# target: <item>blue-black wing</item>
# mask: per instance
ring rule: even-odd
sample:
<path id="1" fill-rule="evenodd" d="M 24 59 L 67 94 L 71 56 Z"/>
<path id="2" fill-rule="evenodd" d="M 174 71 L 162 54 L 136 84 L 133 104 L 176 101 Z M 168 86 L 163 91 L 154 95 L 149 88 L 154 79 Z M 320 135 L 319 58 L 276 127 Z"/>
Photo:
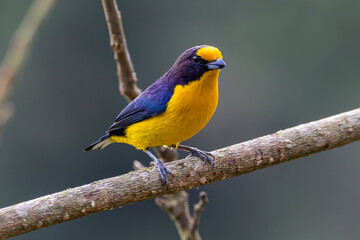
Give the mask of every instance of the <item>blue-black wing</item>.
<path id="1" fill-rule="evenodd" d="M 147 89 L 140 95 L 129 104 L 117 117 L 114 123 L 110 127 L 107 131 L 110 135 L 119 135 L 116 133 L 123 132 L 124 128 L 130 125 L 160 114 L 166 111 L 167 104 L 172 96 L 173 91 L 166 87 L 161 85 L 159 81 L 152 85 Z"/>

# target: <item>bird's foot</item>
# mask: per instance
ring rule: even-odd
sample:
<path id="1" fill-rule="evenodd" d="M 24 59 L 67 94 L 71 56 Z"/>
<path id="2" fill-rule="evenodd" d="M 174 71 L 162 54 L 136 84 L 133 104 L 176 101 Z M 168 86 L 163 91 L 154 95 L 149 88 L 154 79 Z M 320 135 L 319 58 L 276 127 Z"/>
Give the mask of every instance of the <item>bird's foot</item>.
<path id="1" fill-rule="evenodd" d="M 162 180 L 164 184 L 168 187 L 168 183 L 167 174 L 169 174 L 173 177 L 174 176 L 170 170 L 166 168 L 160 160 L 155 163 L 157 167 L 160 174 Z"/>
<path id="2" fill-rule="evenodd" d="M 214 162 L 215 158 L 214 155 L 209 152 L 203 151 L 193 147 L 183 146 L 184 145 L 179 145 L 178 147 L 179 149 L 187 151 L 191 153 L 189 156 L 190 157 L 197 157 L 204 161 L 206 163 L 210 163 L 214 168 Z"/>
<path id="3" fill-rule="evenodd" d="M 167 174 L 171 174 L 169 175 L 174 176 L 171 171 L 164 166 L 163 163 L 148 150 L 144 151 L 153 159 L 154 163 L 157 167 L 161 177 L 162 181 L 167 187 L 168 189 L 168 183 Z"/>
<path id="4" fill-rule="evenodd" d="M 195 147 L 194 152 L 193 150 L 189 156 L 193 157 L 197 157 L 204 161 L 206 163 L 210 163 L 214 168 L 214 162 L 215 158 L 211 153 L 197 149 Z"/>

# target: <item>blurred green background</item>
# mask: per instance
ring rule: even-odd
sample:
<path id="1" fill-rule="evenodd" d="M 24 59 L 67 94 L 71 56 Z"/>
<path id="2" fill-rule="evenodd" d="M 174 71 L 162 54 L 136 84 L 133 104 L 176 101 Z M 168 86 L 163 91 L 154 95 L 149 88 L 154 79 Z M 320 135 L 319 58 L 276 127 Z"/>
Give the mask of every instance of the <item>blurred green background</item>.
<path id="1" fill-rule="evenodd" d="M 202 1 L 125 1 L 118 2 L 122 15 L 129 48 L 139 81 L 139 87 L 144 89 L 167 70 L 184 50 L 195 45 L 206 44 L 217 46 L 222 52 L 227 66 L 220 74 L 220 100 L 217 112 L 206 128 L 186 143 L 207 150 L 216 149 L 359 107 L 360 95 L 360 2 L 355 0 L 320 0 L 286 1 L 282 0 Z M 115 64 L 103 12 L 101 1 L 80 1 L 60 0 L 41 26 L 18 78 L 10 99 L 15 104 L 16 113 L 3 130 L 0 145 L 0 207 L 3 207 L 101 179 L 122 174 L 132 170 L 132 160 L 137 159 L 147 165 L 149 158 L 143 153 L 125 144 L 113 145 L 105 150 L 83 153 L 81 149 L 101 136 L 127 102 L 119 95 Z M 190 191 L 191 204 L 197 201 L 199 191 L 206 190 L 210 199 L 201 220 L 200 231 L 203 239 L 327 239 L 360 239 L 360 193 L 358 185 L 360 178 L 360 142 L 262 170 Z M 15 239 L 178 239 L 177 231 L 167 215 L 150 200 L 110 211 L 99 213 L 20 236 Z M 11 37 L 29 7 L 30 1 L 0 0 L 0 58 L 4 55 Z"/>

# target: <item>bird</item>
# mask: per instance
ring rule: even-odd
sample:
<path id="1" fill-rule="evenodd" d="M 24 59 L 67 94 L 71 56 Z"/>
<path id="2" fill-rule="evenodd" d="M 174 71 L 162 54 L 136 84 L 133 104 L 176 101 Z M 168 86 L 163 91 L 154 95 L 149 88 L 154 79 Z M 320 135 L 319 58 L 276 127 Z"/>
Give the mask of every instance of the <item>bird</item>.
<path id="1" fill-rule="evenodd" d="M 185 151 L 190 152 L 190 156 L 198 157 L 206 163 L 210 163 L 213 167 L 215 158 L 211 153 L 191 147 L 180 144 L 182 142 L 192 137 L 205 127 L 216 110 L 218 103 L 218 83 L 219 71 L 226 66 L 219 48 L 207 45 L 199 45 L 191 48 L 182 53 L 169 70 L 132 101 L 119 113 L 114 122 L 108 129 L 105 134 L 96 141 L 83 150 L 86 151 L 97 149 L 103 149 L 113 143 L 125 143 L 134 146 L 136 149 L 144 151 L 154 162 L 158 169 L 162 182 L 168 186 L 167 174 L 173 175 L 156 156 L 151 153 L 150 148 L 160 146 L 175 148 Z"/>

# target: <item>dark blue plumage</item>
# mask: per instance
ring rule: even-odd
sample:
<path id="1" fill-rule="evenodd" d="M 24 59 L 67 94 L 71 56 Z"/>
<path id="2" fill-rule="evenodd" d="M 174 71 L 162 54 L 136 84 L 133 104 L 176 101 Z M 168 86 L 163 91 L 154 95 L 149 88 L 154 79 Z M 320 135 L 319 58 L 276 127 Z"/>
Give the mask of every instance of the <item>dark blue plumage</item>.
<path id="1" fill-rule="evenodd" d="M 149 118 L 163 113 L 166 109 L 168 101 L 170 100 L 174 90 L 170 91 L 162 86 L 158 84 L 153 84 L 127 106 L 117 117 L 113 125 L 109 128 L 107 132 L 111 135 L 118 135 L 118 131 L 123 128 L 132 124 Z"/>

